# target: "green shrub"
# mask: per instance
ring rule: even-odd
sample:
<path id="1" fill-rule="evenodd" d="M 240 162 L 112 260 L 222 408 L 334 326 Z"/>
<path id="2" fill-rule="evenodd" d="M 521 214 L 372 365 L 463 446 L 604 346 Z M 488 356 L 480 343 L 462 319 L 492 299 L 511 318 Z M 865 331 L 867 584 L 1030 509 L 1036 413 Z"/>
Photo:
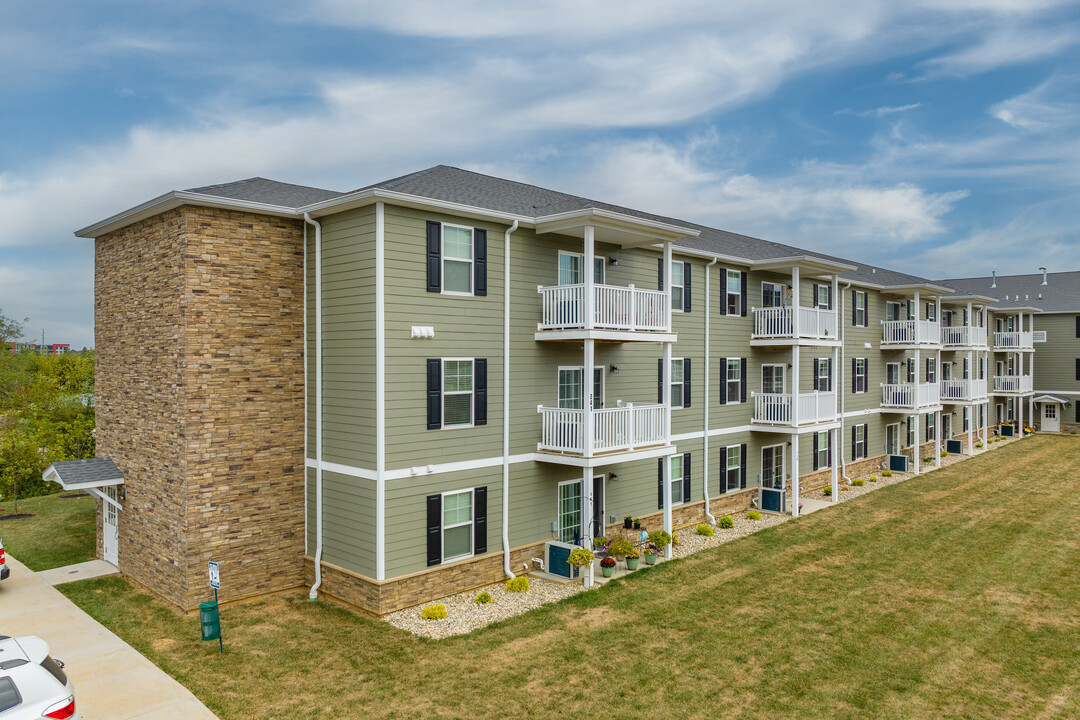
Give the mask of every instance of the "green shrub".
<path id="1" fill-rule="evenodd" d="M 446 618 L 448 614 L 445 605 L 440 604 L 424 607 L 422 610 L 422 618 L 426 620 L 437 620 Z"/>
<path id="2" fill-rule="evenodd" d="M 945 458 L 949 456 L 949 452 L 947 451 L 943 451 L 940 453 L 940 457 Z"/>
<path id="3" fill-rule="evenodd" d="M 873 475 L 868 478 L 870 482 L 876 482 L 878 481 L 878 477 L 874 475 Z"/>
<path id="4" fill-rule="evenodd" d="M 750 520 L 757 521 L 761 520 L 762 516 L 760 512 L 756 510 L 751 510 L 746 513 L 745 517 Z"/>
<path id="5" fill-rule="evenodd" d="M 889 478 L 887 477 L 892 477 L 893 474 L 891 470 L 887 469 L 882 471 L 881 476 L 884 477 Z"/>
<path id="6" fill-rule="evenodd" d="M 980 448 L 984 447 L 983 443 L 982 442 L 978 442 L 976 443 L 975 444 L 975 448 Z"/>
<path id="7" fill-rule="evenodd" d="M 581 547 L 573 549 L 568 558 L 568 564 L 576 568 L 580 568 L 591 564 L 595 556 L 592 551 Z"/>
<path id="8" fill-rule="evenodd" d="M 492 601 L 492 596 L 485 591 L 478 594 L 475 599 L 475 603 L 480 604 L 486 604 Z"/>
<path id="9" fill-rule="evenodd" d="M 858 487 L 862 487 L 865 486 L 865 480 L 861 478 L 857 478 L 851 481 L 851 485 Z"/>
<path id="10" fill-rule="evenodd" d="M 714 534 L 714 528 L 710 524 L 706 523 L 701 523 L 696 526 L 695 533 L 701 536 L 712 537 Z"/>
<path id="11" fill-rule="evenodd" d="M 724 529 L 730 529 L 734 527 L 734 520 L 730 515 L 726 515 L 719 518 L 717 522 L 717 526 Z"/>
<path id="12" fill-rule="evenodd" d="M 529 585 L 528 578 L 524 576 L 518 576 L 506 582 L 505 589 L 509 592 L 523 593 L 529 590 Z"/>
<path id="13" fill-rule="evenodd" d="M 668 545 L 672 543 L 672 536 L 664 530 L 651 531 L 648 536 L 649 540 L 654 546 L 660 550 L 662 550 Z"/>
<path id="14" fill-rule="evenodd" d="M 934 460 L 933 456 L 929 456 L 927 457 L 923 457 L 922 459 L 922 463 L 927 464 L 928 464 L 934 461 Z"/>
<path id="15" fill-rule="evenodd" d="M 823 489 L 823 493 L 825 497 L 831 497 L 832 493 L 832 491 L 831 487 L 826 487 Z"/>

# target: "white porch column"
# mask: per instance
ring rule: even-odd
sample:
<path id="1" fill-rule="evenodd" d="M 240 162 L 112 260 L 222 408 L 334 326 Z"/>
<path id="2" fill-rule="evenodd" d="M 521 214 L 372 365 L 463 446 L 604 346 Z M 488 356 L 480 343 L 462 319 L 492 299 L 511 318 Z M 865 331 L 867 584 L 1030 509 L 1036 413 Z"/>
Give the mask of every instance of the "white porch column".
<path id="1" fill-rule="evenodd" d="M 670 444 L 670 437 L 672 433 L 671 422 L 671 410 L 672 400 L 671 395 L 672 343 L 667 342 L 663 344 L 663 362 L 664 374 L 663 391 L 664 417 L 667 443 Z M 672 243 L 666 242 L 663 249 L 664 271 L 664 286 L 667 297 L 666 306 L 667 326 L 669 331 L 673 330 L 672 321 Z M 668 500 L 665 507 L 671 504 Z"/>
<path id="2" fill-rule="evenodd" d="M 842 440 L 839 428 L 830 431 L 832 446 L 833 450 L 831 460 L 831 502 L 835 504 L 839 502 L 839 471 L 840 459 L 839 454 L 843 452 Z"/>
<path id="3" fill-rule="evenodd" d="M 800 270 L 797 265 L 792 268 L 792 323 L 794 342 L 792 348 L 792 370 L 787 391 L 792 395 L 791 417 L 793 426 L 799 427 L 798 401 L 800 373 L 800 348 L 798 342 L 800 335 Z M 797 453 L 793 467 L 797 467 Z M 795 488 L 797 488 L 797 478 L 795 480 Z M 794 447 L 798 448 L 797 441 Z"/>
<path id="4" fill-rule="evenodd" d="M 672 246 L 671 242 L 665 242 L 663 248 L 664 274 L 663 280 L 664 284 L 664 289 L 667 295 L 666 310 L 666 325 L 669 332 L 673 331 L 672 320 L 673 315 L 672 296 Z"/>
<path id="5" fill-rule="evenodd" d="M 935 452 L 935 467 L 941 468 L 941 453 L 943 450 L 942 415 L 941 411 L 935 411 L 935 424 L 934 428 Z"/>
<path id="6" fill-rule="evenodd" d="M 583 416 L 582 420 L 583 452 L 584 457 L 592 457 L 594 453 L 594 442 L 595 438 L 594 427 L 595 418 L 593 411 L 595 402 L 594 393 L 593 369 L 595 362 L 595 341 L 587 338 L 584 342 L 584 365 L 582 379 L 582 392 Z"/>
<path id="7" fill-rule="evenodd" d="M 669 455 L 664 458 L 664 478 L 663 482 L 664 504 L 663 519 L 664 529 L 669 535 L 673 535 L 672 505 L 671 492 L 671 456 Z M 665 549 L 665 559 L 672 559 L 673 543 L 669 543 Z"/>
<path id="8" fill-rule="evenodd" d="M 581 526 L 582 546 L 587 549 L 591 550 L 592 546 L 593 533 L 592 526 L 594 497 L 593 494 L 593 469 L 587 467 L 583 469 L 582 486 L 582 519 Z"/>
<path id="9" fill-rule="evenodd" d="M 585 329 L 591 329 L 595 327 L 594 294 L 594 265 L 595 253 L 594 226 L 585 226 L 584 231 L 584 242 L 583 277 L 584 285 L 582 307 Z"/>
<path id="10" fill-rule="evenodd" d="M 791 474 L 792 480 L 792 500 L 791 511 L 792 517 L 799 517 L 799 496 L 800 458 L 799 435 L 796 431 L 792 436 L 792 470 Z"/>
<path id="11" fill-rule="evenodd" d="M 916 411 L 914 415 L 914 439 L 913 452 L 914 472 L 918 475 L 921 471 L 921 415 Z"/>
<path id="12" fill-rule="evenodd" d="M 797 340 L 800 336 L 800 270 L 797 265 L 792 268 L 792 321 L 793 337 Z"/>

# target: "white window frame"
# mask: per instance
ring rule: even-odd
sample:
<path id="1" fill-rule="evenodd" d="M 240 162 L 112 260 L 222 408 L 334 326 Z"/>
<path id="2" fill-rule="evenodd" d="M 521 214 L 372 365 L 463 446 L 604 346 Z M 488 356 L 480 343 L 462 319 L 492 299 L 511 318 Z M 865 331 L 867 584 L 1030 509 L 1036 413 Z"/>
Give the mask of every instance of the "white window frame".
<path id="1" fill-rule="evenodd" d="M 886 321 L 899 321 L 901 319 L 901 309 L 902 303 L 893 301 L 886 301 Z"/>
<path id="2" fill-rule="evenodd" d="M 854 320 L 853 327 L 868 327 L 868 292 L 855 290 L 854 311 L 855 315 Z M 862 299 L 862 308 L 859 307 L 859 300 Z"/>
<path id="3" fill-rule="evenodd" d="M 938 375 L 936 357 L 927 357 L 924 366 L 925 382 L 930 383 L 936 383 Z"/>
<path id="4" fill-rule="evenodd" d="M 854 456 L 854 460 L 862 460 L 867 458 L 867 446 L 868 424 L 864 424 L 855 425 Z M 860 438 L 860 432 L 863 437 Z"/>
<path id="5" fill-rule="evenodd" d="M 562 409 L 584 409 L 588 400 L 588 396 L 584 391 L 586 378 L 589 382 L 589 387 L 593 388 L 593 375 L 586 377 L 584 371 L 584 366 L 563 366 L 559 365 L 557 369 L 556 380 L 556 406 Z M 560 379 L 561 373 L 570 371 L 578 371 L 581 378 L 581 388 L 580 386 L 582 408 L 561 408 L 561 399 L 559 395 L 562 384 Z M 598 365 L 594 367 L 594 372 L 600 369 L 600 408 L 596 409 L 601 409 L 607 405 L 604 404 L 606 392 L 606 366 Z"/>
<path id="6" fill-rule="evenodd" d="M 742 395 L 741 358 L 725 358 L 725 376 L 726 404 L 740 404 L 742 401 Z M 733 365 L 736 373 L 736 379 L 731 379 L 731 373 Z M 736 392 L 732 395 L 732 383 L 735 384 Z"/>
<path id="7" fill-rule="evenodd" d="M 927 413 L 926 418 L 924 434 L 926 438 L 923 442 L 929 442 L 932 440 L 939 440 L 937 433 L 937 427 L 935 421 L 935 415 L 932 413 Z"/>
<path id="8" fill-rule="evenodd" d="M 823 283 L 817 285 L 814 300 L 814 307 L 817 309 L 830 309 L 829 297 L 831 290 L 831 286 Z M 822 295 L 824 292 L 824 303 L 822 300 Z"/>
<path id="9" fill-rule="evenodd" d="M 906 378 L 902 380 L 900 374 L 903 364 L 899 362 L 888 362 L 886 365 L 886 376 L 885 380 L 886 384 L 902 384 L 906 382 Z M 895 373 L 891 382 L 890 380 L 890 369 L 895 367 Z"/>
<path id="10" fill-rule="evenodd" d="M 725 492 L 729 492 L 738 491 L 741 486 L 741 480 L 742 454 L 740 445 L 731 445 L 726 447 L 725 470 L 724 476 L 725 482 Z M 732 456 L 733 450 L 735 454 L 736 464 L 732 467 Z M 732 479 L 734 471 L 734 485 L 732 485 Z"/>
<path id="11" fill-rule="evenodd" d="M 864 394 L 868 392 L 867 358 L 855 358 L 855 371 L 856 389 L 853 394 Z M 861 372 L 860 370 L 861 363 Z"/>
<path id="12" fill-rule="evenodd" d="M 963 432 L 967 432 L 971 426 L 971 406 L 962 406 L 962 422 Z"/>
<path id="13" fill-rule="evenodd" d="M 770 363 L 762 365 L 762 382 L 761 389 L 762 393 L 772 393 L 773 391 L 765 389 L 764 383 L 765 381 L 765 368 L 773 368 L 774 380 L 778 369 L 779 373 L 781 389 L 780 394 L 784 394 L 787 386 L 786 381 L 786 364 Z"/>
<path id="14" fill-rule="evenodd" d="M 452 357 L 441 359 L 441 384 L 442 390 L 440 399 L 442 416 L 442 429 L 451 430 L 471 428 L 475 426 L 475 391 L 476 387 L 475 376 L 475 358 Z M 447 391 L 446 386 L 447 362 L 469 362 L 471 368 L 470 372 L 471 386 L 471 391 Z M 470 420 L 468 424 L 448 424 L 445 405 L 447 395 L 463 395 L 470 394 Z"/>
<path id="15" fill-rule="evenodd" d="M 1057 419 L 1057 405 L 1054 403 L 1043 403 L 1043 415 L 1044 419 Z"/>
<path id="16" fill-rule="evenodd" d="M 902 448 L 901 438 L 900 434 L 901 430 L 901 422 L 885 424 L 885 454 L 890 455 L 898 454 Z M 889 440 L 890 428 L 894 429 L 893 430 L 894 447 L 889 445 Z"/>
<path id="17" fill-rule="evenodd" d="M 670 478 L 670 490 L 668 500 L 673 508 L 683 504 L 684 493 L 682 484 L 684 475 L 684 456 L 680 454 L 671 455 L 668 465 Z M 677 475 L 675 472 L 675 464 L 677 460 L 679 469 Z M 676 483 L 678 483 L 678 492 L 675 491 Z"/>
<path id="18" fill-rule="evenodd" d="M 926 314 L 926 319 L 931 322 L 937 322 L 937 314 L 936 303 L 931 301 L 925 302 Z"/>
<path id="19" fill-rule="evenodd" d="M 594 261 L 601 269 L 601 279 L 598 284 L 606 284 L 606 274 L 607 260 L 606 256 L 598 255 L 594 255 Z M 581 261 L 582 272 L 584 272 L 584 254 L 571 251 L 559 250 L 558 257 L 566 256 L 579 258 Z M 559 280 L 558 275 L 560 271 L 561 259 L 557 261 L 556 273 L 557 271 L 557 281 Z M 570 284 L 584 284 L 584 277 L 577 283 Z"/>
<path id="20" fill-rule="evenodd" d="M 475 487 L 466 489 L 450 491 L 441 493 L 440 510 L 440 536 L 442 560 L 442 564 L 468 559 L 475 555 Z M 469 493 L 471 497 L 470 502 L 470 520 L 466 523 L 460 523 L 448 526 L 445 523 L 445 517 L 446 497 L 465 493 Z M 447 558 L 444 553 L 446 548 L 445 533 L 446 529 L 453 529 L 465 526 L 470 526 L 469 541 L 469 554 L 460 555 Z"/>
<path id="21" fill-rule="evenodd" d="M 786 444 L 776 444 L 761 447 L 761 466 L 762 470 L 761 477 L 761 486 L 766 488 L 764 470 L 765 466 L 764 459 L 766 450 L 770 450 L 774 452 L 774 465 L 775 467 L 776 450 L 779 449 L 780 485 L 780 490 L 786 487 Z M 777 486 L 770 486 L 774 488 Z"/>
<path id="22" fill-rule="evenodd" d="M 821 387 L 823 379 L 826 389 L 823 391 L 819 390 L 818 392 L 831 392 L 832 389 L 829 380 L 829 358 L 814 358 L 814 375 L 816 387 Z M 824 374 L 821 373 L 823 369 Z"/>
<path id="23" fill-rule="evenodd" d="M 818 470 L 831 467 L 829 463 L 829 439 L 832 431 L 822 431 L 817 434 L 817 445 L 814 449 L 816 456 Z M 821 447 L 823 438 L 824 440 L 824 447 Z"/>
<path id="24" fill-rule="evenodd" d="M 784 307 L 786 285 L 778 282 L 762 281 L 761 286 L 762 307 Z M 779 304 L 775 305 L 768 305 L 766 301 L 767 287 L 771 288 L 775 288 L 779 290 Z M 769 292 L 770 297 L 775 293 Z"/>
<path id="25" fill-rule="evenodd" d="M 583 498 L 584 494 L 584 489 L 582 486 L 581 478 L 573 480 L 558 482 L 556 497 L 556 513 L 559 537 L 559 541 L 572 543 L 573 539 L 567 540 L 562 540 L 563 534 L 561 499 L 562 487 L 570 485 L 577 485 L 579 490 L 578 495 L 578 509 L 579 523 L 577 529 L 578 536 L 584 537 L 584 523 L 585 523 Z"/>
<path id="26" fill-rule="evenodd" d="M 724 281 L 723 291 L 724 293 L 725 311 L 727 315 L 738 316 L 742 314 L 741 300 L 742 294 L 742 275 L 741 271 L 728 269 Z M 732 280 L 735 280 L 738 290 L 734 292 L 730 290 L 730 284 Z M 732 296 L 734 296 L 734 306 L 732 303 Z"/>
<path id="27" fill-rule="evenodd" d="M 672 311 L 681 313 L 684 312 L 686 292 L 685 287 L 686 262 L 676 260 L 672 260 L 672 272 L 671 276 L 672 282 Z M 681 302 L 676 306 L 674 299 L 674 290 L 676 287 L 681 289 Z M 676 266 L 679 266 L 682 278 L 682 283 L 676 283 L 674 271 Z"/>
<path id="28" fill-rule="evenodd" d="M 684 399 L 685 367 L 684 358 L 671 358 L 671 365 L 668 369 L 669 376 L 669 380 L 671 387 L 671 409 L 676 410 L 684 408 Z M 676 363 L 678 363 L 681 369 L 681 374 L 682 380 L 676 384 L 674 381 L 674 375 L 673 371 Z M 678 392 L 676 393 L 675 387 L 678 387 Z"/>
<path id="29" fill-rule="evenodd" d="M 441 294 L 453 296 L 475 296 L 475 256 L 476 252 L 475 243 L 475 228 L 466 226 L 448 223 L 441 223 L 440 234 L 440 252 Z M 447 227 L 459 229 L 468 230 L 470 234 L 470 257 L 468 261 L 458 258 L 448 258 L 445 249 L 445 231 Z M 469 292 L 446 290 L 446 278 L 445 265 L 448 260 L 457 263 L 469 263 Z"/>

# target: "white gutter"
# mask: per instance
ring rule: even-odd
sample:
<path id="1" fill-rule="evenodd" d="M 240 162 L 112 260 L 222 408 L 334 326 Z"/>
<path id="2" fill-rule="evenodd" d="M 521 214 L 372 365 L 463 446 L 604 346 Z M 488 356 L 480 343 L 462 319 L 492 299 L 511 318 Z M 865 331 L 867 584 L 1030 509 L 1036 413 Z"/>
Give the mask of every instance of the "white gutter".
<path id="1" fill-rule="evenodd" d="M 846 471 L 846 459 L 843 450 L 846 384 L 845 370 L 846 366 L 845 341 L 846 331 L 846 325 L 844 305 L 844 300 L 846 293 L 851 287 L 853 283 L 848 282 L 840 292 L 838 322 L 841 332 L 840 336 L 841 342 L 840 349 L 840 366 L 837 370 L 838 378 L 838 390 L 840 397 L 840 420 L 839 437 L 837 443 L 841 466 L 841 477 L 850 484 L 850 480 Z M 869 437 L 864 438 L 864 443 L 868 445 Z M 867 302 L 866 314 L 869 312 L 869 303 Z M 869 379 L 867 370 L 867 385 L 869 388 Z"/>
<path id="2" fill-rule="evenodd" d="M 316 601 L 322 580 L 321 575 L 321 560 L 323 549 L 323 465 L 322 447 L 323 439 L 322 424 L 323 420 L 322 403 L 323 398 L 322 385 L 322 276 L 321 269 L 322 261 L 321 252 L 322 230 L 320 223 L 312 219 L 310 215 L 305 212 L 304 217 L 306 223 L 312 224 L 316 228 L 315 241 L 315 324 L 316 328 L 315 347 L 316 378 L 315 383 L 316 407 L 316 550 L 314 558 L 315 574 L 315 581 L 309 592 L 309 600 Z M 304 296 L 305 307 L 308 299 Z M 305 437 L 308 430 L 305 426 Z M 304 270 L 306 278 L 306 265 Z"/>
<path id="3" fill-rule="evenodd" d="M 504 234 L 504 347 L 503 370 L 504 377 L 503 390 L 503 447 L 502 470 L 502 545 L 504 556 L 504 573 L 512 580 L 515 576 L 511 569 L 510 560 L 509 524 L 509 479 L 510 457 L 510 354 L 511 342 L 510 338 L 511 270 L 510 236 L 520 226 L 516 218 Z"/>
<path id="4" fill-rule="evenodd" d="M 704 410 L 704 441 L 703 456 L 704 478 L 704 512 L 712 525 L 716 525 L 716 518 L 710 513 L 709 480 L 709 407 L 711 398 L 710 391 L 710 329 L 711 298 L 710 285 L 710 268 L 718 262 L 719 258 L 715 258 L 705 267 L 706 283 L 705 287 L 706 297 L 705 315 L 704 360 L 705 364 L 704 381 L 704 393 L 705 397 Z"/>

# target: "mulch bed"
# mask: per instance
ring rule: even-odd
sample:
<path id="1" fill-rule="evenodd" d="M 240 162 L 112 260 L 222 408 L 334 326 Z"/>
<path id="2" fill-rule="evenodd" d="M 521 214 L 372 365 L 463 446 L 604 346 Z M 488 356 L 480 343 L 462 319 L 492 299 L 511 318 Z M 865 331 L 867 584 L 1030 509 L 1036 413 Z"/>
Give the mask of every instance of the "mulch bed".
<path id="1" fill-rule="evenodd" d="M 20 519 L 37 516 L 35 513 L 19 513 L 15 514 L 4 515 L 0 516 L 0 521 Z"/>

